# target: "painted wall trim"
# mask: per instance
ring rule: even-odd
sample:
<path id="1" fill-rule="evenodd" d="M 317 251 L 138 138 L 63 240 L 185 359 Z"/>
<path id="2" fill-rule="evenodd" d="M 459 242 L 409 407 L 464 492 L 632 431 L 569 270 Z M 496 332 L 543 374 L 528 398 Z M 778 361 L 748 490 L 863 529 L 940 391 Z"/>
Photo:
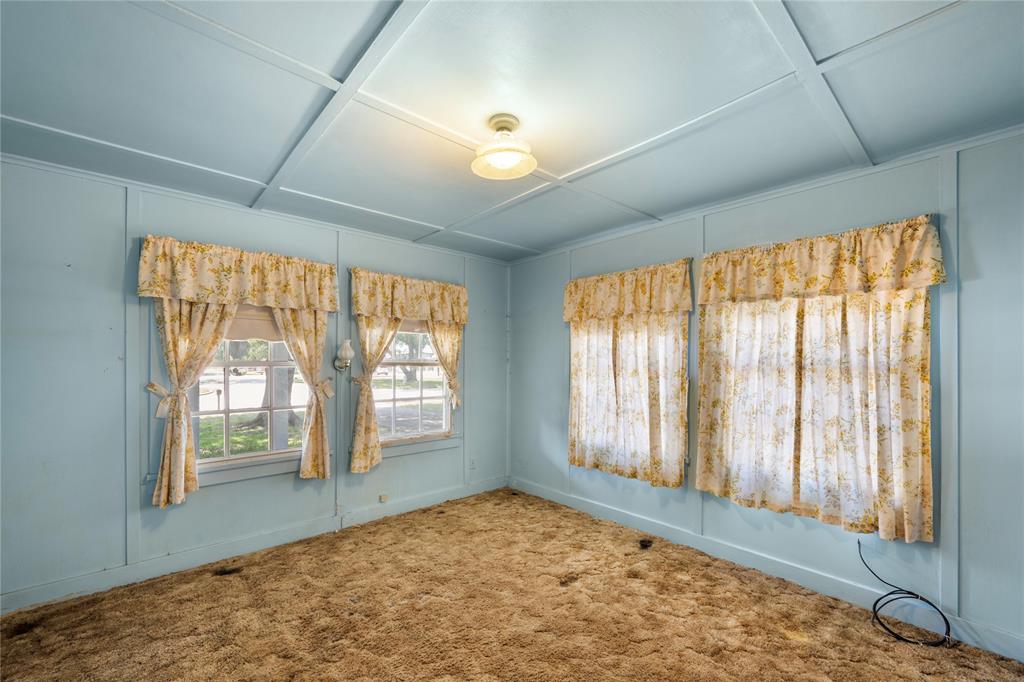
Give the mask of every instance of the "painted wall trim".
<path id="1" fill-rule="evenodd" d="M 510 487 L 568 506 L 596 517 L 616 522 L 696 549 L 705 553 L 791 581 L 815 591 L 867 608 L 882 594 L 881 590 L 808 568 L 734 544 L 706 536 L 629 511 L 556 490 L 540 484 L 514 477 L 509 480 Z M 954 637 L 969 644 L 1024 661 L 1024 638 L 1004 630 L 955 616 L 949 616 Z M 925 612 L 908 611 L 909 614 L 922 613 L 922 619 L 907 618 L 909 622 L 927 629 L 934 625 Z"/>
<path id="2" fill-rule="evenodd" d="M 605 231 L 592 236 L 570 241 L 536 255 L 527 256 L 508 263 L 513 266 L 626 236 L 638 234 L 671 224 L 701 217 L 772 199 L 788 196 L 858 178 L 895 169 L 929 159 L 940 157 L 943 153 L 951 151 L 957 152 L 1014 137 L 1024 132 L 1024 123 L 1003 129 L 928 148 L 870 167 L 852 169 L 741 196 L 722 202 L 700 205 L 662 216 L 659 221 L 643 221 Z"/>
<path id="3" fill-rule="evenodd" d="M 503 476 L 492 478 L 461 486 L 455 486 L 415 496 L 393 500 L 387 503 L 364 507 L 345 512 L 342 517 L 342 528 L 347 528 L 383 518 L 435 505 L 451 500 L 463 498 L 506 487 L 509 480 Z"/>
<path id="4" fill-rule="evenodd" d="M 0 612 L 7 613 L 13 610 L 107 590 L 228 558 L 295 541 L 338 529 L 337 517 L 329 516 L 304 521 L 268 531 L 136 562 L 131 564 L 34 586 L 0 595 Z"/>
<path id="5" fill-rule="evenodd" d="M 43 161 L 7 153 L 0 153 L 0 162 L 82 178 L 128 188 L 129 192 L 148 192 L 154 194 L 188 200 L 252 215 L 265 217 L 269 216 L 300 225 L 356 236 L 369 237 L 387 242 L 405 245 L 414 244 L 421 248 L 434 252 L 450 254 L 509 267 L 511 262 L 481 255 L 395 237 L 351 226 L 336 224 L 290 214 L 254 209 L 231 202 L 128 179 Z"/>

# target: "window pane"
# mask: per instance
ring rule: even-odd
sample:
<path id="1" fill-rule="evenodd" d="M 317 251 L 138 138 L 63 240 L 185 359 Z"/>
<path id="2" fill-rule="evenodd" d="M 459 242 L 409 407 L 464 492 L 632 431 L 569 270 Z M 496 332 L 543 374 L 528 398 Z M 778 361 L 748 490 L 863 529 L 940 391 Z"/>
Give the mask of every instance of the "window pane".
<path id="1" fill-rule="evenodd" d="M 392 436 L 391 424 L 393 408 L 391 403 L 377 403 L 375 407 L 379 434 L 380 439 L 384 440 Z"/>
<path id="2" fill-rule="evenodd" d="M 413 332 L 398 332 L 392 344 L 392 355 L 395 360 L 404 360 L 417 359 L 419 355 L 420 334 Z"/>
<path id="3" fill-rule="evenodd" d="M 276 450 L 293 449 L 300 448 L 302 444 L 302 433 L 305 410 L 278 410 L 273 413 L 273 441 L 271 449 Z"/>
<path id="4" fill-rule="evenodd" d="M 221 414 L 198 417 L 198 447 L 197 458 L 206 459 L 224 456 L 224 418 Z"/>
<path id="5" fill-rule="evenodd" d="M 434 400 L 424 400 L 422 404 L 422 432 L 442 432 L 445 430 L 444 417 L 444 402 L 441 398 Z"/>
<path id="6" fill-rule="evenodd" d="M 426 360 L 436 360 L 437 358 L 436 352 L 432 344 L 432 340 L 429 334 L 421 334 L 421 343 L 420 358 Z"/>
<path id="7" fill-rule="evenodd" d="M 230 396 L 230 409 L 234 409 L 259 407 L 269 406 L 270 400 L 267 383 L 265 367 L 232 367 L 228 369 Z"/>
<path id="8" fill-rule="evenodd" d="M 195 395 L 190 391 L 190 402 L 192 411 L 214 411 L 224 409 L 224 370 L 220 368 L 208 368 L 202 374 L 196 388 L 192 389 L 199 394 Z"/>
<path id="9" fill-rule="evenodd" d="M 270 356 L 272 361 L 289 361 L 294 360 L 287 348 L 287 345 L 282 341 L 270 342 Z"/>
<path id="10" fill-rule="evenodd" d="M 232 361 L 264 361 L 268 360 L 269 346 L 269 342 L 261 339 L 251 339 L 253 340 L 232 341 L 228 341 L 228 358 Z"/>
<path id="11" fill-rule="evenodd" d="M 395 403 L 395 436 L 400 437 L 414 435 L 419 432 L 419 401 L 405 401 Z"/>
<path id="12" fill-rule="evenodd" d="M 273 406 L 304 406 L 309 398 L 308 388 L 300 372 L 294 367 L 275 367 L 271 370 L 273 374 Z"/>
<path id="13" fill-rule="evenodd" d="M 422 367 L 423 395 L 441 397 L 444 393 L 444 374 L 442 369 L 438 366 Z"/>
<path id="14" fill-rule="evenodd" d="M 419 367 L 412 365 L 397 365 L 395 369 L 396 393 L 396 398 L 418 398 L 420 394 L 419 390 Z"/>
<path id="15" fill-rule="evenodd" d="M 389 366 L 384 367 L 378 366 L 374 373 L 372 383 L 374 399 L 391 399 L 393 396 L 393 380 L 394 368 Z"/>
<path id="16" fill-rule="evenodd" d="M 251 412 L 230 415 L 230 454 L 234 455 L 255 452 L 261 452 L 269 449 L 268 412 Z"/>

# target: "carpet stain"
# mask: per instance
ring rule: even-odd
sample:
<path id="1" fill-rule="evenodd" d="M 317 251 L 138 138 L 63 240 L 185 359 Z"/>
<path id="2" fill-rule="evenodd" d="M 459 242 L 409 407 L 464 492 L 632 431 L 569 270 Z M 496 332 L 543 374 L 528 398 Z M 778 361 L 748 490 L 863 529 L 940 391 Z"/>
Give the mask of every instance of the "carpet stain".
<path id="1" fill-rule="evenodd" d="M 656 551 L 637 552 L 644 534 L 529 495 L 503 489 L 246 555 L 242 572 L 238 558 L 75 599 L 12 613 L 0 618 L 0 672 L 4 680 L 363 680 L 522 680 L 578 682 L 637 680 L 777 681 L 848 680 L 1021 680 L 1024 664 L 964 645 L 953 648 L 917 647 L 896 642 L 872 626 L 869 611 L 662 539 Z M 212 580 L 210 574 L 222 571 L 231 578 Z"/>

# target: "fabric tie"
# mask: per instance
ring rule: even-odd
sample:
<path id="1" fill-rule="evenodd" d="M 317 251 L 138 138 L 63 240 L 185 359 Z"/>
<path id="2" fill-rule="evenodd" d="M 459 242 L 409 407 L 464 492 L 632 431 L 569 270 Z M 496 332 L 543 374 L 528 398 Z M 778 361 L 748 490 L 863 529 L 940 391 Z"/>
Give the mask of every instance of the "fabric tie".
<path id="1" fill-rule="evenodd" d="M 365 374 L 357 377 L 352 377 L 352 381 L 358 384 L 362 388 L 372 389 L 372 377 Z"/>
<path id="2" fill-rule="evenodd" d="M 145 388 L 150 392 L 161 397 L 156 410 L 155 416 L 158 418 L 166 418 L 169 412 L 170 404 L 174 399 L 181 399 L 186 397 L 187 389 L 175 388 L 172 392 L 158 382 L 150 381 Z"/>
<path id="3" fill-rule="evenodd" d="M 452 406 L 454 408 L 458 408 L 461 403 L 459 395 L 459 390 L 460 386 L 458 381 L 455 379 L 449 379 L 448 384 Z"/>
<path id="4" fill-rule="evenodd" d="M 320 399 L 320 400 L 325 402 L 335 395 L 333 384 L 333 379 L 329 378 L 324 378 L 316 383 L 314 389 L 316 394 Z"/>

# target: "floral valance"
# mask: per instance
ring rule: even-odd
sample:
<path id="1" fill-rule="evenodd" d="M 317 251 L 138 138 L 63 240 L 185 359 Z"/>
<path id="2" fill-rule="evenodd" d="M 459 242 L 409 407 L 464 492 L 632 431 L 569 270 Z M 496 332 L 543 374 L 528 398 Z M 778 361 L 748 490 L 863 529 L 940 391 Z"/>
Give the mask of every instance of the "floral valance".
<path id="1" fill-rule="evenodd" d="M 244 304 L 294 309 L 313 309 L 331 312 L 338 311 L 337 274 L 335 265 L 275 254 L 243 251 L 237 248 L 193 242 L 183 242 L 168 237 L 148 236 L 144 242 L 140 258 L 138 294 L 142 296 L 221 304 Z"/>
<path id="2" fill-rule="evenodd" d="M 573 279 L 566 285 L 563 306 L 563 317 L 566 322 L 619 317 L 636 314 L 687 312 L 692 308 L 689 269 L 690 259 L 686 258 L 669 263 L 588 277 Z"/>
<path id="3" fill-rule="evenodd" d="M 709 254 L 703 258 L 699 302 L 703 305 L 726 301 L 747 301 L 765 299 L 800 298 L 858 292 L 920 288 L 946 281 L 937 229 L 932 223 L 930 214 L 909 219 L 825 236 Z"/>
<path id="4" fill-rule="evenodd" d="M 380 273 L 352 267 L 352 302 L 353 314 L 366 317 L 382 317 L 406 320 L 425 320 L 463 324 L 468 321 L 468 298 L 466 288 L 452 283 L 415 279 L 393 274 Z"/>

